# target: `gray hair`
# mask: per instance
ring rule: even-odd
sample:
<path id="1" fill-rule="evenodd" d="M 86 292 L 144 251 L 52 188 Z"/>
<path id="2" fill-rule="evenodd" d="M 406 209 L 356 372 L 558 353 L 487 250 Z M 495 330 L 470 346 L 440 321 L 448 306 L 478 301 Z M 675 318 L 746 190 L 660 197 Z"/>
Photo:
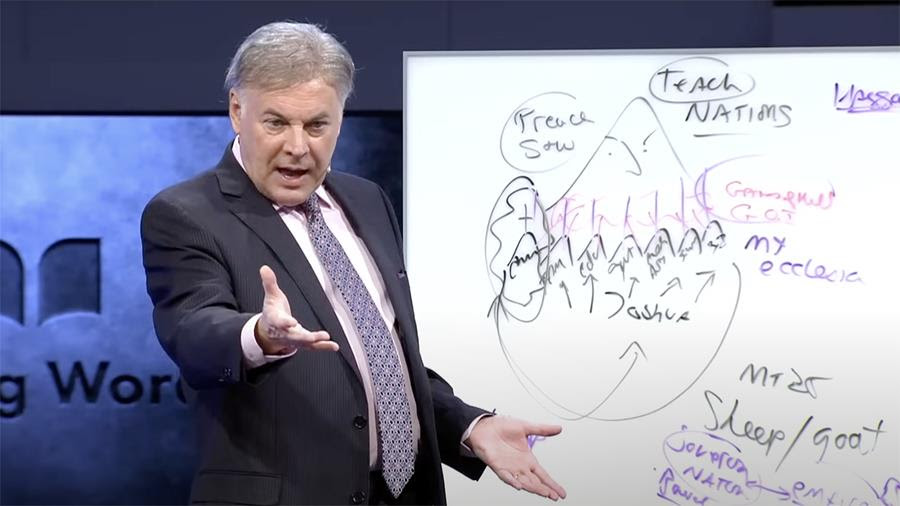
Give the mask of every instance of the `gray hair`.
<path id="1" fill-rule="evenodd" d="M 268 90 L 278 90 L 320 78 L 334 88 L 343 104 L 352 91 L 355 67 L 349 52 L 333 36 L 314 24 L 290 22 L 274 22 L 258 28 L 245 39 L 235 53 L 227 70 L 224 84 L 226 91 L 252 87 Z"/>

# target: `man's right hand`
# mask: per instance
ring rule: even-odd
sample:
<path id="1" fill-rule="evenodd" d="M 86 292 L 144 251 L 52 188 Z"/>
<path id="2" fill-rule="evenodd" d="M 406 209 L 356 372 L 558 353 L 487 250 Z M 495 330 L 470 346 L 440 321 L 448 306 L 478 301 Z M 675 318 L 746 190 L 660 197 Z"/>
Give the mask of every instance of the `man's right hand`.
<path id="1" fill-rule="evenodd" d="M 256 340 L 266 355 L 281 355 L 290 353 L 300 348 L 315 350 L 335 351 L 339 349 L 338 344 L 330 340 L 329 334 L 324 331 L 311 332 L 302 327 L 299 323 L 291 314 L 288 299 L 278 286 L 275 274 L 270 267 L 263 265 L 260 269 L 260 275 L 265 294 L 261 316 L 258 320 L 255 329 Z"/>

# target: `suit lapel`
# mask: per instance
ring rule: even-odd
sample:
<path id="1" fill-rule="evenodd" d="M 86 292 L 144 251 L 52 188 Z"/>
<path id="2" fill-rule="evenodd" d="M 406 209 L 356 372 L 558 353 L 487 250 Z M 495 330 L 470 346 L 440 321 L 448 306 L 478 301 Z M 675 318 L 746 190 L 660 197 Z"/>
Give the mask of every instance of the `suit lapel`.
<path id="1" fill-rule="evenodd" d="M 414 317 L 411 299 L 407 296 L 401 276 L 406 277 L 401 255 L 396 251 L 393 227 L 386 214 L 385 201 L 375 192 L 364 193 L 352 191 L 350 185 L 341 184 L 343 178 L 330 175 L 324 180 L 324 185 L 341 207 L 354 230 L 364 243 L 381 274 L 390 301 L 394 310 L 401 344 L 418 410 L 418 417 L 421 423 L 423 441 L 428 438 L 428 427 L 427 420 L 433 420 L 429 382 L 425 368 L 422 363 L 415 332 Z"/>
<path id="2" fill-rule="evenodd" d="M 299 291 L 331 337 L 339 346 L 339 352 L 361 381 L 361 377 L 345 334 L 318 280 L 307 259 L 291 233 L 269 201 L 255 188 L 249 178 L 234 158 L 229 147 L 216 170 L 221 192 L 225 195 L 231 212 L 265 242 L 274 253 L 299 289 Z"/>
<path id="3" fill-rule="evenodd" d="M 381 210 L 384 206 L 384 201 L 380 198 L 372 198 L 373 192 L 366 195 L 355 193 L 346 185 L 341 184 L 340 178 L 329 175 L 324 182 L 326 188 L 336 200 L 347 217 L 354 231 L 362 240 L 373 259 L 381 275 L 400 329 L 400 339 L 408 356 L 409 340 L 405 337 L 414 335 L 414 328 L 412 324 L 412 308 L 401 283 L 400 278 L 406 276 L 401 257 L 395 252 L 392 226 L 386 219 L 386 210 Z"/>

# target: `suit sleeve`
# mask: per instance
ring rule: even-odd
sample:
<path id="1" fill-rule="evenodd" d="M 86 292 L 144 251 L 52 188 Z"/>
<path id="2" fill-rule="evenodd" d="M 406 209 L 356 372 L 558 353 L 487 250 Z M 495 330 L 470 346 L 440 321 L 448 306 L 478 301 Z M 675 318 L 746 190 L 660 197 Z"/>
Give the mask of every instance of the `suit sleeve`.
<path id="1" fill-rule="evenodd" d="M 487 466 L 477 457 L 465 456 L 462 452 L 462 436 L 474 419 L 489 412 L 483 409 L 468 405 L 455 395 L 451 386 L 438 374 L 430 369 L 426 369 L 431 390 L 439 448 L 442 462 L 473 480 L 478 480 Z M 392 206 L 386 194 L 381 189 L 381 196 L 392 224 L 399 251 L 403 253 L 403 243 L 399 225 Z"/>
<path id="2" fill-rule="evenodd" d="M 232 283 L 218 244 L 210 232 L 202 227 L 178 204 L 157 195 L 145 208 L 141 222 L 141 234 L 148 293 L 154 305 L 153 318 L 155 329 L 163 348 L 179 367 L 183 379 L 194 389 L 220 387 L 238 381 L 241 376 L 243 354 L 240 339 L 242 327 L 254 314 L 239 312 L 233 294 Z"/>

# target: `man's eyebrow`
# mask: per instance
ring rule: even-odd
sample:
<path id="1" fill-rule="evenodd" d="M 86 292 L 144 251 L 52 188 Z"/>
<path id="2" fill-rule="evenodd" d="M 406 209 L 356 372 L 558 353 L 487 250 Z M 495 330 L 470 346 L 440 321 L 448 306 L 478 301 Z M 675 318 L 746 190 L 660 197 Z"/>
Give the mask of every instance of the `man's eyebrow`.
<path id="1" fill-rule="evenodd" d="M 326 111 L 322 111 L 311 118 L 306 122 L 311 122 L 320 121 L 324 119 L 330 119 L 331 115 Z M 286 116 L 274 109 L 268 108 L 263 111 L 262 115 L 271 115 L 276 116 L 283 119 L 286 119 Z"/>
<path id="2" fill-rule="evenodd" d="M 323 111 L 313 116 L 310 120 L 310 122 L 319 121 L 325 119 L 330 119 L 330 115 L 327 111 Z"/>

